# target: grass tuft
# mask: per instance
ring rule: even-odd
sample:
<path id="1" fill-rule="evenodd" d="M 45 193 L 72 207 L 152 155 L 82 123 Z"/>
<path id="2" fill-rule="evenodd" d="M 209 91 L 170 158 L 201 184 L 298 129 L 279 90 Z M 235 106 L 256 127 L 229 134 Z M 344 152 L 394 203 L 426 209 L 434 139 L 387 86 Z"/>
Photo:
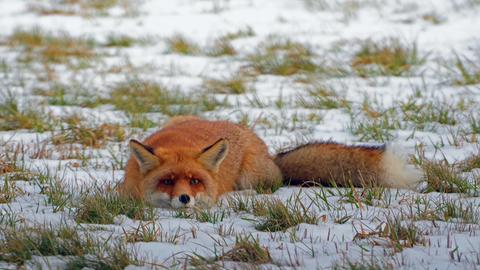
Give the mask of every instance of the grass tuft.
<path id="1" fill-rule="evenodd" d="M 108 10 L 116 6 L 117 6 L 123 9 L 125 13 L 129 14 L 130 13 L 135 14 L 133 4 L 139 1 L 125 0 L 49 0 L 47 1 L 40 1 L 29 4 L 27 9 L 40 15 L 66 15 L 70 16 L 75 15 L 80 15 L 88 17 L 95 16 L 104 16 L 108 15 Z"/>
<path id="2" fill-rule="evenodd" d="M 137 41 L 137 40 L 127 35 L 119 35 L 111 33 L 107 37 L 107 39 L 104 45 L 104 46 L 109 47 L 125 47 L 123 48 L 132 47 Z"/>
<path id="3" fill-rule="evenodd" d="M 462 171 L 464 172 L 471 171 L 474 169 L 480 169 L 480 151 L 477 153 L 472 155 L 464 160 L 460 162 L 459 166 Z"/>
<path id="4" fill-rule="evenodd" d="M 254 209 L 255 214 L 263 216 L 263 220 L 258 223 L 255 227 L 257 230 L 274 232 L 279 231 L 284 231 L 289 228 L 302 223 L 317 224 L 319 220 L 319 217 L 309 211 L 308 207 L 303 204 L 298 198 L 290 198 L 286 205 L 278 200 L 267 200 L 262 208 Z"/>
<path id="5" fill-rule="evenodd" d="M 392 111 L 386 110 L 382 112 L 378 112 L 373 110 L 368 110 L 364 113 L 369 117 L 363 117 L 351 112 L 351 123 L 349 126 L 350 131 L 355 135 L 358 136 L 360 141 L 368 141 L 385 142 L 391 140 L 394 136 L 392 130 L 397 129 L 399 124 L 396 118 L 392 116 Z"/>
<path id="6" fill-rule="evenodd" d="M 3 99 L 0 105 L 0 130 L 5 131 L 21 129 L 29 129 L 33 130 L 37 132 L 44 132 L 52 129 L 53 128 L 49 117 L 42 113 L 29 108 L 21 108 L 21 107 L 11 93 L 0 95 L 0 99 Z"/>
<path id="7" fill-rule="evenodd" d="M 455 69 L 453 70 L 455 77 L 453 84 L 461 86 L 470 85 L 480 84 L 480 66 L 476 60 L 470 59 L 466 57 L 462 57 L 456 54 Z"/>
<path id="8" fill-rule="evenodd" d="M 443 220 L 447 222 L 458 222 L 457 219 L 461 222 L 472 224 L 477 224 L 480 220 L 480 214 L 477 207 L 474 203 L 470 202 L 465 202 L 453 200 L 444 200 L 437 204 L 436 205 L 437 215 L 438 219 Z"/>
<path id="9" fill-rule="evenodd" d="M 422 165 L 426 180 L 428 185 L 427 192 L 436 191 L 436 192 L 453 193 L 467 193 L 475 188 L 473 185 L 460 176 L 459 172 L 457 171 L 455 167 L 445 162 L 439 161 L 424 161 Z"/>
<path id="10" fill-rule="evenodd" d="M 253 237 L 253 235 L 249 235 L 245 236 L 237 236 L 235 246 L 230 250 L 220 257 L 221 260 L 224 260 L 241 262 L 257 264 L 262 264 L 271 263 L 272 259 L 269 252 L 267 248 L 261 246 L 259 240 Z"/>
<path id="11" fill-rule="evenodd" d="M 196 55 L 201 53 L 201 49 L 199 45 L 179 34 L 177 34 L 172 37 L 167 39 L 167 45 L 169 54 L 170 53 L 174 53 L 186 55 Z"/>
<path id="12" fill-rule="evenodd" d="M 259 45 L 255 53 L 248 56 L 249 66 L 255 74 L 270 74 L 282 76 L 288 76 L 296 74 L 317 72 L 321 69 L 314 61 L 315 55 L 309 46 L 304 44 L 286 39 L 275 38 L 271 37 Z"/>
<path id="13" fill-rule="evenodd" d="M 235 74 L 230 77 L 223 79 L 205 79 L 203 82 L 203 87 L 207 92 L 211 92 L 219 94 L 235 94 L 237 95 L 244 94 L 252 90 L 249 86 L 247 86 L 248 81 L 247 77 L 241 74 Z"/>
<path id="14" fill-rule="evenodd" d="M 224 210 L 206 209 L 179 209 L 181 210 L 177 210 L 175 218 L 180 218 L 195 219 L 201 222 L 206 222 L 215 224 L 223 221 L 228 215 L 228 211 Z"/>
<path id="15" fill-rule="evenodd" d="M 297 100 L 297 104 L 302 107 L 314 109 L 331 109 L 350 108 L 350 102 L 343 97 L 334 89 L 328 86 L 321 84 L 317 83 L 312 86 L 306 89 L 307 95 L 305 96 L 299 96 Z"/>
<path id="16" fill-rule="evenodd" d="M 385 226 L 380 233 L 380 236 L 388 238 L 391 242 L 393 246 L 397 251 L 401 251 L 405 248 L 410 248 L 416 245 L 424 245 L 426 240 L 421 237 L 420 233 L 414 224 L 404 224 L 398 216 L 393 218 L 389 217 L 386 222 Z"/>
<path id="17" fill-rule="evenodd" d="M 33 89 L 33 94 L 41 96 L 46 97 L 47 101 L 49 105 L 60 106 L 77 106 L 81 107 L 92 108 L 96 107 L 105 103 L 107 101 L 94 93 L 92 93 L 78 85 L 67 85 L 59 83 L 53 83 L 46 88 L 37 88 Z"/>
<path id="18" fill-rule="evenodd" d="M 168 116 L 183 115 L 195 115 L 201 112 L 214 110 L 219 105 L 226 105 L 226 103 L 222 103 L 211 97 L 200 92 L 191 94 L 184 93 L 176 88 L 169 88 L 156 82 L 140 80 L 127 80 L 127 81 L 119 83 L 113 87 L 110 97 L 110 101 L 115 107 L 128 113 L 134 115 L 141 113 L 152 112 L 160 112 Z"/>
<path id="19" fill-rule="evenodd" d="M 64 144 L 73 144 L 77 143 L 86 146 L 97 148 L 104 146 L 109 141 L 113 141 L 120 142 L 125 140 L 126 136 L 126 132 L 124 128 L 117 124 L 102 124 L 96 127 L 87 127 L 77 118 L 73 117 L 68 120 L 66 128 L 62 128 L 59 134 L 53 136 L 52 141 L 53 145 Z"/>
<path id="20" fill-rule="evenodd" d="M 88 60 L 92 59 L 97 55 L 94 51 L 95 41 L 91 39 L 82 37 L 74 37 L 65 32 L 55 33 L 47 32 L 39 28 L 32 28 L 34 29 L 27 30 L 17 29 L 8 37 L 7 42 L 11 47 L 19 47 L 23 48 L 23 61 L 36 60 L 47 63 L 66 63 L 73 58 L 83 60 Z"/>
<path id="21" fill-rule="evenodd" d="M 245 27 L 247 28 L 240 29 L 234 32 L 230 32 L 220 37 L 220 39 L 227 40 L 233 40 L 243 38 L 251 37 L 255 36 L 255 34 L 254 30 L 250 27 Z"/>
<path id="22" fill-rule="evenodd" d="M 93 247 L 93 243 L 88 240 L 82 240 L 77 230 L 64 227 L 59 228 L 47 227 L 36 227 L 32 228 L 20 228 L 22 229 L 8 228 L 0 233 L 3 239 L 3 243 L 0 247 L 0 261 L 4 261 L 21 265 L 32 258 L 33 255 L 46 256 L 51 256 L 56 255 L 65 256 L 70 255 L 81 256 L 90 251 Z"/>
<path id="23" fill-rule="evenodd" d="M 376 43 L 371 41 L 367 41 L 363 43 L 359 51 L 355 55 L 352 61 L 351 66 L 359 76 L 366 77 L 382 75 L 380 76 L 402 76 L 408 74 L 416 66 L 423 64 L 426 59 L 419 56 L 416 43 L 409 45 L 405 45 L 396 39 L 391 39 Z"/>
<path id="24" fill-rule="evenodd" d="M 16 187 L 15 182 L 11 181 L 9 177 L 7 176 L 3 176 L 3 183 L 0 187 L 0 204 L 2 204 L 9 203 L 15 199 L 19 191 Z"/>
<path id="25" fill-rule="evenodd" d="M 110 224 L 114 223 L 114 218 L 119 215 L 125 215 L 130 218 L 148 221 L 154 219 L 156 215 L 154 208 L 142 201 L 127 197 L 118 194 L 110 188 L 103 190 L 98 188 L 94 191 L 84 192 L 79 201 L 75 213 L 75 220 L 79 223 L 87 223 Z"/>
<path id="26" fill-rule="evenodd" d="M 237 54 L 237 52 L 231 44 L 230 40 L 221 38 L 216 40 L 215 40 L 212 45 L 208 48 L 207 49 L 206 54 L 209 56 L 215 57 L 226 56 L 233 56 Z"/>
<path id="27" fill-rule="evenodd" d="M 131 251 L 126 245 L 118 241 L 116 244 L 106 247 L 102 248 L 98 248 L 95 254 L 83 256 L 78 257 L 69 262 L 66 268 L 70 270 L 96 269 L 115 270 L 121 270 L 127 268 L 127 266 L 143 266 L 144 262 L 140 261 L 136 253 Z"/>

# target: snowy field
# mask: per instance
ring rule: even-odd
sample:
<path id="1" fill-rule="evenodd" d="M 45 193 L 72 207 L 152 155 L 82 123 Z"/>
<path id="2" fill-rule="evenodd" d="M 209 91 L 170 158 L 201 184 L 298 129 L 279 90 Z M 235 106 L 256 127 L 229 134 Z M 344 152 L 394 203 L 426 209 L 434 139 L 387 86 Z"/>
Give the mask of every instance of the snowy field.
<path id="1" fill-rule="evenodd" d="M 170 0 L 0 0 L 0 269 L 392 269 L 480 269 L 480 42 L 480 1 L 476 0 Z M 414 190 L 391 190 L 376 186 L 363 189 L 327 187 L 283 187 L 277 190 L 229 194 L 211 209 L 179 210 L 157 209 L 117 196 L 113 188 L 123 178 L 123 168 L 128 157 L 127 141 L 131 138 L 143 139 L 175 115 L 194 114 L 209 119 L 227 119 L 253 128 L 274 153 L 303 141 L 326 140 L 352 144 L 390 144 L 411 164 L 424 170 L 424 181 Z"/>

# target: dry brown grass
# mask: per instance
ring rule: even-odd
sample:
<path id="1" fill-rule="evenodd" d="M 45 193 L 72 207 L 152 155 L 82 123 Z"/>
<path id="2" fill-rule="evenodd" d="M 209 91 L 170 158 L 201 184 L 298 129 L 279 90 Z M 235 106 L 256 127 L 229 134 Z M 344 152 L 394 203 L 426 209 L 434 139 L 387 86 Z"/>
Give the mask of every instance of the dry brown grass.
<path id="1" fill-rule="evenodd" d="M 36 60 L 47 63 L 65 63 L 72 58 L 84 60 L 90 60 L 96 56 L 94 49 L 95 43 L 92 39 L 81 37 L 74 37 L 65 32 L 54 33 L 45 31 L 39 28 L 34 28 L 29 30 L 17 29 L 7 38 L 7 44 L 11 47 L 21 47 L 23 50 L 22 60 L 27 61 Z"/>
<path id="2" fill-rule="evenodd" d="M 379 75 L 390 76 L 401 76 L 411 71 L 414 66 L 422 64 L 424 60 L 419 58 L 416 44 L 414 43 L 408 46 L 404 45 L 398 40 L 395 39 L 385 40 L 385 41 L 376 43 L 369 40 L 363 43 L 359 51 L 355 55 L 351 63 L 352 68 L 361 76 L 364 77 Z M 373 64 L 377 67 L 372 67 Z"/>

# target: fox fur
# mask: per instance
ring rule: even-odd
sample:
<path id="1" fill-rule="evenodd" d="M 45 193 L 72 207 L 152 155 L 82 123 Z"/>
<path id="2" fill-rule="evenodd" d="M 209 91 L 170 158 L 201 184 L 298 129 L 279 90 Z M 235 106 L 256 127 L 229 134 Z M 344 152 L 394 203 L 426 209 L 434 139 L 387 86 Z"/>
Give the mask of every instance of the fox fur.
<path id="1" fill-rule="evenodd" d="M 404 162 L 385 147 L 371 147 L 349 146 L 330 142 L 310 143 L 279 154 L 273 157 L 268 153 L 268 149 L 264 142 L 250 129 L 227 121 L 210 121 L 192 116 L 180 116 L 172 119 L 169 123 L 142 142 L 131 140 L 129 144 L 131 156 L 126 165 L 124 181 L 118 188 L 121 193 L 139 199 L 144 199 L 155 206 L 176 208 L 209 205 L 215 202 L 222 194 L 235 190 L 251 189 L 260 186 L 266 188 L 279 186 L 283 184 L 308 185 L 312 184 L 337 185 L 341 186 L 352 185 L 360 187 L 372 185 L 382 185 L 386 187 L 409 188 L 420 179 L 421 173 L 413 169 L 406 168 Z"/>

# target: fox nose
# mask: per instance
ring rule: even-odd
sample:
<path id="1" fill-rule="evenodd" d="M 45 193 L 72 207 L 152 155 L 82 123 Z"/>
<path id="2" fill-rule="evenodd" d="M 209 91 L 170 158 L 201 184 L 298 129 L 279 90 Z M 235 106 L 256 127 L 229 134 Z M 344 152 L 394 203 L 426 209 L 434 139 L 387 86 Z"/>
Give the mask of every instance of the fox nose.
<path id="1" fill-rule="evenodd" d="M 190 202 L 190 198 L 189 195 L 185 194 L 183 194 L 179 197 L 179 201 L 184 204 L 186 204 Z"/>

